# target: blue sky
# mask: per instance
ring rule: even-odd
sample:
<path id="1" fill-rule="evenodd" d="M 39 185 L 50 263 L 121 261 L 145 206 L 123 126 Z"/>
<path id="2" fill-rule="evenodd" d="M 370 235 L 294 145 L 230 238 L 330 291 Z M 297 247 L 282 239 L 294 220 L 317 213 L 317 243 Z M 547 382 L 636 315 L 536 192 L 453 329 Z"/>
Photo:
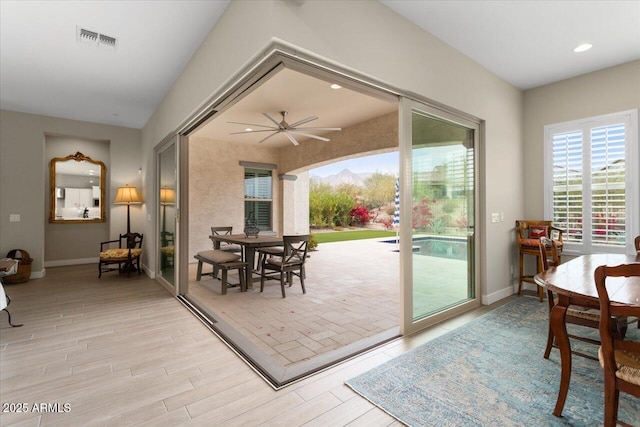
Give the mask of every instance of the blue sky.
<path id="1" fill-rule="evenodd" d="M 378 172 L 398 176 L 399 170 L 399 152 L 394 152 L 368 156 L 337 162 L 310 170 L 310 174 L 317 176 L 324 177 L 336 174 L 344 169 L 348 169 L 352 172 L 357 173 L 371 173 Z"/>

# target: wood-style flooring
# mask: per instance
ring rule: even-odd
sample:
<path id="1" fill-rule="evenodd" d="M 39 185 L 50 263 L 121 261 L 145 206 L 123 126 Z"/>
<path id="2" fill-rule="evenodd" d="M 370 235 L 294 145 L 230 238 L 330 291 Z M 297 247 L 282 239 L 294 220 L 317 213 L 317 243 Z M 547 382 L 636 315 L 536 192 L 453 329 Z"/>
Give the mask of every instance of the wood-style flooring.
<path id="1" fill-rule="evenodd" d="M 429 340 L 467 322 L 494 307 L 485 307 L 415 335 L 397 340 L 278 391 L 274 390 L 194 316 L 158 284 L 144 275 L 120 275 L 110 272 L 97 279 L 97 265 L 48 268 L 46 278 L 4 287 L 13 300 L 9 307 L 15 323 L 24 323 L 24 327 L 12 328 L 8 325 L 6 313 L 0 313 L 0 400 L 3 410 L 0 414 L 0 426 L 258 426 L 392 426 L 401 424 L 344 385 L 345 381 Z"/>

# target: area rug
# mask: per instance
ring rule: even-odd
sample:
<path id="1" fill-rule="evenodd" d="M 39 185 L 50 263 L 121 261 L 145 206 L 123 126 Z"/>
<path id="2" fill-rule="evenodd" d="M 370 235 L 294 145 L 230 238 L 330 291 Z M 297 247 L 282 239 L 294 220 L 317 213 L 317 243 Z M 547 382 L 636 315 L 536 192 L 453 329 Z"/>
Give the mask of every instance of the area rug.
<path id="1" fill-rule="evenodd" d="M 570 387 L 562 418 L 552 416 L 557 396 L 560 374 L 560 359 L 558 350 L 553 348 L 550 360 L 543 359 L 548 323 L 548 306 L 534 298 L 521 297 L 465 325 L 350 380 L 346 384 L 359 394 L 400 421 L 410 426 L 595 426 L 603 424 L 603 396 L 602 373 L 598 362 L 574 356 Z M 633 425 L 640 426 L 640 400 L 621 392 L 619 418 Z M 598 349 L 593 345 L 572 341 L 572 346 L 592 354 Z M 629 329 L 629 335 L 640 337 L 640 331 L 634 323 Z M 584 335 L 585 327 L 580 332 Z"/>

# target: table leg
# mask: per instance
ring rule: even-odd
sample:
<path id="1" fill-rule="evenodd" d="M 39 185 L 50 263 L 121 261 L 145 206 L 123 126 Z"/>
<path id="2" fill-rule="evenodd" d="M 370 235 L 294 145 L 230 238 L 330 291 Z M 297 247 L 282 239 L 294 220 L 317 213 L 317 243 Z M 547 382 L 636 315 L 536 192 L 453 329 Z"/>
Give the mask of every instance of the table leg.
<path id="1" fill-rule="evenodd" d="M 246 288 L 253 288 L 253 272 L 255 257 L 255 248 L 245 246 L 245 261 L 247 262 L 246 271 Z"/>
<path id="2" fill-rule="evenodd" d="M 560 384 L 557 401 L 553 413 L 557 417 L 561 416 L 568 392 L 570 380 L 572 364 L 572 359 L 569 339 L 567 333 L 565 319 L 566 313 L 569 303 L 569 298 L 565 295 L 559 295 L 558 303 L 554 306 L 550 313 L 550 323 L 552 331 L 559 349 L 561 360 L 561 373 Z"/>

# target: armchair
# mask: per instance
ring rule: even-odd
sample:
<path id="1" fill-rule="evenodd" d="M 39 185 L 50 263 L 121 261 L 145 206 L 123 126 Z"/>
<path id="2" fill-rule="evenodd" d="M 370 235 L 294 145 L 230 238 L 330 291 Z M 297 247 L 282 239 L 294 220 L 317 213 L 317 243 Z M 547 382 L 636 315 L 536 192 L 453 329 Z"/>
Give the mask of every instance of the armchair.
<path id="1" fill-rule="evenodd" d="M 516 239 L 519 255 L 519 276 L 518 295 L 520 295 L 522 290 L 522 283 L 525 282 L 536 284 L 533 278 L 534 275 L 524 275 L 524 255 L 531 255 L 536 257 L 537 272 L 541 272 L 540 251 L 540 238 L 546 237 L 556 241 L 558 256 L 558 263 L 561 263 L 561 255 L 563 244 L 562 235 L 564 231 L 553 226 L 552 221 L 544 221 L 516 220 L 515 224 L 516 228 Z M 537 286 L 539 298 L 542 303 L 544 297 L 542 287 Z M 547 249 L 551 249 L 550 245 Z"/>
<path id="2" fill-rule="evenodd" d="M 127 273 L 127 277 L 129 277 L 131 269 L 135 268 L 139 274 L 141 273 L 140 262 L 142 251 L 141 247 L 143 238 L 143 234 L 135 233 L 119 234 L 119 239 L 109 241 L 101 242 L 101 247 L 99 261 L 99 279 L 102 273 L 115 270 L 111 268 L 103 268 L 103 266 L 118 264 L 118 271 L 122 273 L 123 269 L 122 264 L 125 264 L 125 268 Z M 117 248 L 109 247 L 117 244 Z"/>

